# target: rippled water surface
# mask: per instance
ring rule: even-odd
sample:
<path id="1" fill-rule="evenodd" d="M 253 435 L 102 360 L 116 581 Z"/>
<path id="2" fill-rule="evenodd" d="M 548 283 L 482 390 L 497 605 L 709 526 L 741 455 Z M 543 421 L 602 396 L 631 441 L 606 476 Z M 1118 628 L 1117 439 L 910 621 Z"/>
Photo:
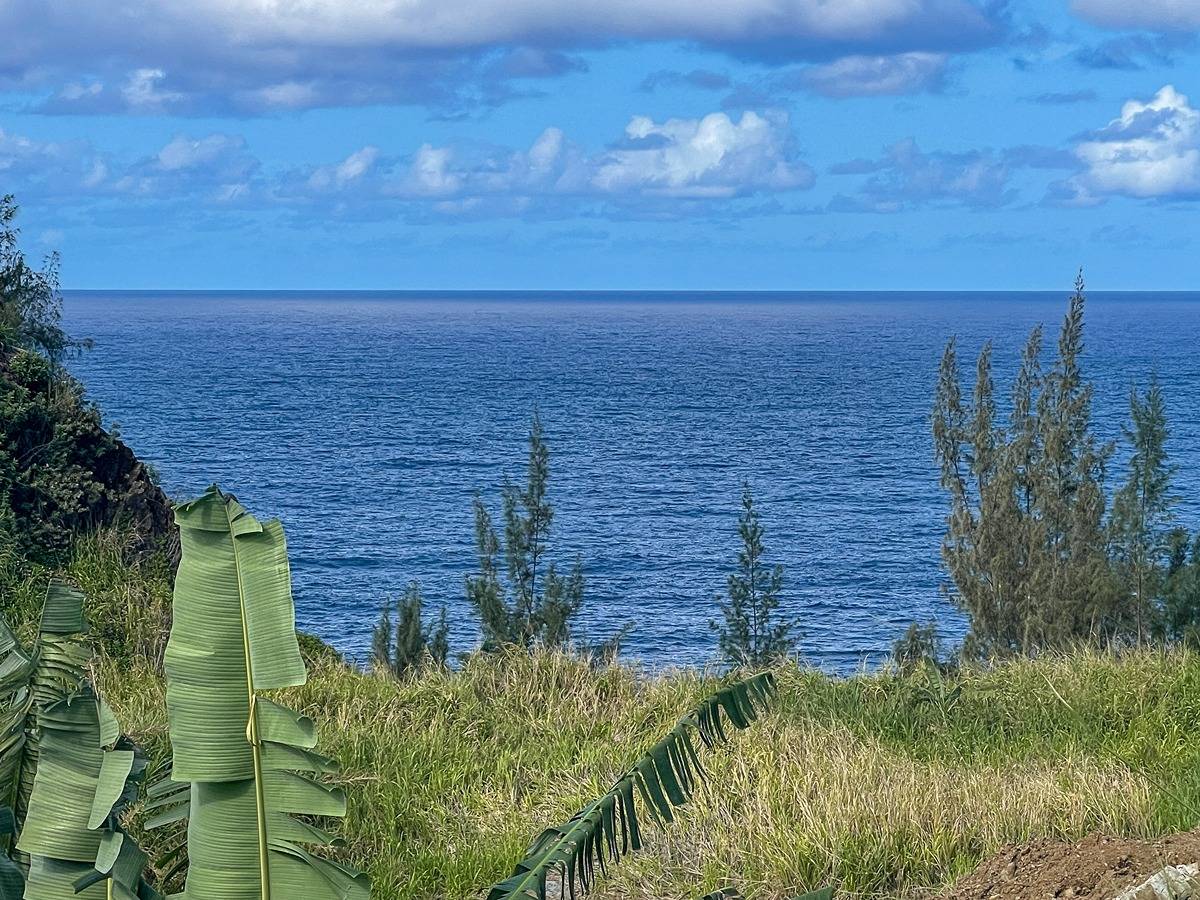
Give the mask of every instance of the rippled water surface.
<path id="1" fill-rule="evenodd" d="M 173 497 L 191 497 L 216 480 L 260 516 L 281 516 L 290 538 L 299 622 L 352 654 L 363 655 L 379 602 L 416 578 L 431 601 L 450 605 L 455 647 L 467 650 L 478 636 L 464 598 L 463 577 L 474 569 L 471 500 L 478 491 L 496 511 L 503 476 L 522 477 L 529 415 L 540 409 L 552 451 L 553 556 L 567 563 L 579 553 L 587 576 L 586 631 L 595 639 L 633 622 L 624 653 L 654 666 L 704 663 L 714 654 L 709 620 L 737 550 L 736 522 L 741 481 L 750 480 L 762 511 L 770 559 L 785 565 L 786 609 L 803 622 L 803 650 L 814 663 L 842 672 L 878 658 L 910 620 L 937 617 L 956 635 L 962 620 L 940 596 L 939 544 L 943 511 L 929 440 L 929 408 L 938 359 L 946 339 L 957 333 L 968 364 L 987 337 L 995 341 L 998 380 L 1003 391 L 1027 330 L 1041 320 L 1053 335 L 1066 304 L 1063 294 L 597 295 L 69 294 L 65 306 L 71 332 L 95 338 L 96 349 L 72 365 L 136 452 L 154 463 Z M 1118 438 L 1130 385 L 1156 370 L 1167 389 L 1181 519 L 1200 525 L 1200 361 L 1200 295 L 1097 295 L 1089 302 L 1086 369 L 1097 385 L 1097 430 Z"/>

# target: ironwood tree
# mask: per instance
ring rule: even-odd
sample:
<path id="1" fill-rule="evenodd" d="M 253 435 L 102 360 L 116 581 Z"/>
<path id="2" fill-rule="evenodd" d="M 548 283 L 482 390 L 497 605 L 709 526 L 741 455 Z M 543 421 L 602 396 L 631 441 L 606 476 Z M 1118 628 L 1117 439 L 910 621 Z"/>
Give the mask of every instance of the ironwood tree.
<path id="1" fill-rule="evenodd" d="M 399 677 L 429 666 L 446 667 L 449 654 L 447 611 L 443 605 L 436 624 L 423 624 L 424 602 L 419 583 L 414 581 L 409 584 L 403 596 L 394 602 L 390 600 L 384 602 L 379 619 L 373 630 L 372 641 L 372 660 L 377 670 Z"/>
<path id="2" fill-rule="evenodd" d="M 1170 491 L 1174 468 L 1169 462 L 1166 445 L 1169 433 L 1164 394 L 1156 379 L 1152 379 L 1144 394 L 1130 390 L 1130 423 L 1124 427 L 1124 436 L 1132 448 L 1126 482 L 1114 496 L 1110 528 L 1112 559 L 1128 591 L 1128 616 L 1133 619 L 1136 641 L 1141 644 L 1148 637 L 1167 578 L 1170 555 L 1171 526 L 1176 499 Z"/>
<path id="3" fill-rule="evenodd" d="M 1082 375 L 1085 286 L 1080 272 L 1059 334 L 1056 356 L 1048 369 L 1042 368 L 1042 330 L 1034 328 L 1025 345 L 1013 386 L 1007 424 L 998 416 L 990 343 L 984 346 L 976 362 L 974 387 L 969 401 L 963 398 L 955 340 L 949 342 L 941 360 L 932 419 L 935 454 L 950 505 L 941 553 L 950 577 L 949 596 L 970 616 L 970 630 L 964 646 L 964 655 L 985 658 L 1063 648 L 1082 642 L 1101 645 L 1128 635 L 1129 627 L 1120 578 L 1108 556 L 1109 533 L 1106 521 L 1105 471 L 1114 445 L 1098 441 L 1091 426 L 1092 387 Z"/>
<path id="4" fill-rule="evenodd" d="M 720 655 L 724 661 L 734 667 L 757 668 L 775 663 L 793 654 L 798 646 L 793 633 L 797 625 L 796 621 L 782 615 L 779 609 L 783 584 L 783 570 L 781 565 L 770 566 L 765 562 L 764 531 L 749 485 L 744 483 L 738 530 L 742 545 L 738 554 L 737 570 L 729 575 L 726 596 L 718 599 L 722 622 L 712 621 L 710 626 L 717 635 Z"/>
<path id="5" fill-rule="evenodd" d="M 584 602 L 584 582 L 582 563 L 578 557 L 566 575 L 560 574 L 554 563 L 548 560 L 554 511 L 548 497 L 550 475 L 549 452 L 539 415 L 534 415 L 529 433 L 527 472 L 523 488 L 506 480 L 502 492 L 503 542 L 498 534 L 482 498 L 476 497 L 474 504 L 476 545 L 480 570 L 466 578 L 467 599 L 480 617 L 484 650 L 494 650 L 504 646 L 531 647 L 538 644 L 550 647 L 563 647 L 571 643 L 574 621 Z"/>

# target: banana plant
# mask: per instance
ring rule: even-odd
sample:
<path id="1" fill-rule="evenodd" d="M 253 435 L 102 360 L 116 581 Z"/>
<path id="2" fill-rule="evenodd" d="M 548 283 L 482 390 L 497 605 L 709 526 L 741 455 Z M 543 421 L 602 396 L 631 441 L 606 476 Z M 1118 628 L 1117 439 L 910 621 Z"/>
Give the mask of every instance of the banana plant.
<path id="1" fill-rule="evenodd" d="M 11 806 L 14 813 L 13 834 L 19 834 L 24 822 L 39 762 L 41 737 L 40 718 L 45 709 L 80 692 L 86 681 L 86 668 L 92 657 L 84 614 L 84 594 L 62 581 L 53 579 L 47 587 L 37 641 L 32 651 L 25 650 L 4 621 L 0 621 L 0 806 Z M 23 870 L 28 868 L 28 860 L 18 851 L 14 857 Z M 0 839 L 0 851 L 9 850 L 10 836 Z"/>
<path id="2" fill-rule="evenodd" d="M 69 900 L 77 896 L 86 900 L 158 900 L 162 896 L 142 878 L 148 857 L 122 829 L 119 817 L 138 796 L 138 788 L 147 764 L 135 746 L 123 737 L 115 716 L 86 683 L 79 692 L 40 711 L 40 759 L 17 847 L 31 858 L 24 900 Z"/>
<path id="3" fill-rule="evenodd" d="M 583 808 L 565 824 L 543 830 L 510 877 L 492 886 L 487 900 L 545 900 L 547 879 L 552 874 L 557 874 L 562 897 L 592 889 L 598 868 L 602 874 L 609 864 L 642 847 L 639 807 L 661 826 L 675 821 L 674 810 L 688 802 L 701 782 L 707 779 L 693 735 L 709 750 L 728 741 L 727 723 L 740 730 L 752 725 L 777 691 L 773 674 L 765 672 L 720 690 L 687 714 L 606 793 Z"/>
<path id="4" fill-rule="evenodd" d="M 279 521 L 260 522 L 234 498 L 213 485 L 202 497 L 177 507 L 175 518 L 180 530 L 181 558 L 175 586 L 172 629 L 165 656 L 169 730 L 174 755 L 170 780 L 152 789 L 157 814 L 148 827 L 188 819 L 185 900 L 368 900 L 368 877 L 339 863 L 312 855 L 306 847 L 336 845 L 335 839 L 308 820 L 314 816 L 345 816 L 345 792 L 313 778 L 337 771 L 336 763 L 314 752 L 316 731 L 313 721 L 262 696 L 263 691 L 302 685 L 308 676 L 297 643 L 286 540 Z"/>

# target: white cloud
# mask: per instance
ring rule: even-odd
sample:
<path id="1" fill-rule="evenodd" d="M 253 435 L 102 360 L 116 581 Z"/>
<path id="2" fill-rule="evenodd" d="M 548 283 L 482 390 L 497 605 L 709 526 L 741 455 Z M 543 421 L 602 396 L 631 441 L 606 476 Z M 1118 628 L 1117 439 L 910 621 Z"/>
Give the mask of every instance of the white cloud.
<path id="1" fill-rule="evenodd" d="M 164 171 L 175 171 L 209 165 L 230 153 L 244 148 L 244 140 L 222 134 L 211 134 L 202 138 L 197 139 L 181 135 L 174 138 L 158 152 L 157 159 L 160 166 Z"/>
<path id="2" fill-rule="evenodd" d="M 642 115 L 632 118 L 619 141 L 607 149 L 589 154 L 557 127 L 547 127 L 526 149 L 422 144 L 409 157 L 383 157 L 368 147 L 340 163 L 292 173 L 280 182 L 274 194 L 281 204 L 333 203 L 342 215 L 357 209 L 363 215 L 386 217 L 388 211 L 424 209 L 449 215 L 506 216 L 557 210 L 653 207 L 658 215 L 685 214 L 685 210 L 757 194 L 776 194 L 811 187 L 815 176 L 794 150 L 786 117 L 782 113 L 748 111 L 736 120 L 721 112 L 696 119 L 671 119 L 660 123 Z M 369 173 L 352 179 L 334 175 L 368 150 L 372 151 Z"/>
<path id="3" fill-rule="evenodd" d="M 1190 106 L 1186 96 L 1167 84 L 1149 101 L 1128 100 L 1123 106 L 1119 117 L 1077 144 L 1074 152 L 1086 167 L 1085 171 L 1064 183 L 1073 193 L 1067 197 L 1068 202 L 1083 203 L 1096 202 L 1105 195 L 1116 194 L 1144 198 L 1183 196 L 1200 196 L 1200 111 Z"/>
<path id="4" fill-rule="evenodd" d="M 342 189 L 359 182 L 374 169 L 380 155 L 378 148 L 373 146 L 367 146 L 350 154 L 337 164 L 320 166 L 312 170 L 307 179 L 307 187 L 318 192 Z"/>
<path id="5" fill-rule="evenodd" d="M 701 119 L 671 119 L 659 125 L 646 116 L 634 117 L 626 128 L 626 143 L 599 161 L 591 181 L 598 190 L 612 194 L 636 191 L 672 197 L 721 198 L 767 190 L 790 190 L 810 186 L 814 178 L 809 167 L 790 159 L 786 147 L 788 136 L 785 117 L 765 117 L 749 110 L 735 123 L 726 113 L 713 113 Z"/>
<path id="6" fill-rule="evenodd" d="M 316 105 L 320 99 L 318 93 L 311 84 L 305 84 L 294 81 L 285 81 L 246 92 L 247 106 L 268 109 L 303 109 Z"/>
<path id="7" fill-rule="evenodd" d="M 1156 31 L 1182 31 L 1200 29 L 1200 4 L 1193 0 L 1138 0 L 1134 3 L 1127 0 L 1073 0 L 1072 7 L 1075 12 L 1097 24 L 1114 29 L 1144 29 Z"/>
<path id="8" fill-rule="evenodd" d="M 178 92 L 159 89 L 159 83 L 166 79 L 166 72 L 160 68 L 141 68 L 130 73 L 125 84 L 121 89 L 121 95 L 131 111 L 156 113 L 164 111 L 171 104 L 183 99 L 183 95 Z M 93 90 L 90 95 L 97 96 L 100 92 Z M 71 99 L 64 96 L 63 99 Z"/>
<path id="9" fill-rule="evenodd" d="M 813 66 L 803 70 L 800 77 L 803 84 L 811 90 L 830 97 L 889 95 L 907 94 L 935 88 L 941 83 L 948 57 L 943 53 L 912 52 L 887 56 L 848 56 L 824 65 Z"/>
<path id="10" fill-rule="evenodd" d="M 406 192 L 421 196 L 443 196 L 455 194 L 464 186 L 464 177 L 451 171 L 452 151 L 447 148 L 437 148 L 425 143 L 418 150 L 411 165 L 406 183 Z"/>

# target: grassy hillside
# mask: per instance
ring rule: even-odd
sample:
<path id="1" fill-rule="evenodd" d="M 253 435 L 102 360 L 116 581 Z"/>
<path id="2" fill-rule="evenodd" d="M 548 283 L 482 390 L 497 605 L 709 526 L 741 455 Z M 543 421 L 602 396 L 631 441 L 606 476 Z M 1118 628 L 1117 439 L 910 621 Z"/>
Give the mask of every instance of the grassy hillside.
<path id="1" fill-rule="evenodd" d="M 793 666 L 778 670 L 781 693 L 771 714 L 707 759 L 713 782 L 674 828 L 650 830 L 647 852 L 626 861 L 603 886 L 601 897 L 685 898 L 733 882 L 754 898 L 783 898 L 832 880 L 851 896 L 912 897 L 947 884 L 1005 843 L 1037 836 L 1078 837 L 1094 830 L 1144 837 L 1191 828 L 1200 818 L 1200 655 L 1180 650 L 1142 652 L 1119 658 L 1086 653 L 1014 664 L 955 676 L 874 674 L 839 680 Z M 402 682 L 360 673 L 327 656 L 315 661 L 308 686 L 287 692 L 286 701 L 319 722 L 322 750 L 341 760 L 352 806 L 342 830 L 346 856 L 373 874 L 378 899 L 471 897 L 509 872 L 530 839 L 604 790 L 686 710 L 716 686 L 715 676 L 686 670 L 653 676 L 624 666 L 598 670 L 565 655 L 476 657 L 457 673 L 430 673 Z M 105 533 L 77 543 L 65 570 L 89 592 L 95 635 L 107 652 L 98 664 L 97 680 L 128 731 L 160 760 L 168 754 L 162 683 L 153 666 L 165 637 L 169 567 L 159 556 L 130 565 L 124 541 Z M 32 611 L 43 570 L 3 586 L 6 613 Z"/>
<path id="2" fill-rule="evenodd" d="M 913 896 L 948 883 L 1006 842 L 1042 835 L 1076 837 L 1097 830 L 1145 837 L 1191 827 L 1200 816 L 1200 708 L 1200 655 L 1181 651 L 1135 653 L 1119 659 L 1091 654 L 1021 662 L 944 681 L 932 673 L 905 678 L 882 674 L 837 680 L 791 666 L 778 671 L 781 693 L 773 713 L 709 758 L 712 783 L 674 829 L 651 829 L 648 850 L 622 866 L 603 886 L 601 897 L 684 898 L 734 882 L 753 897 L 781 898 L 832 880 L 853 896 Z M 467 898 L 508 873 L 530 839 L 604 790 L 688 708 L 715 686 L 714 676 L 688 671 L 651 676 L 622 666 L 598 670 L 565 655 L 476 658 L 458 673 L 429 673 L 404 683 L 364 674 L 329 660 L 315 664 L 308 686 L 287 692 L 286 702 L 319 721 L 322 749 L 343 762 L 352 807 L 342 829 L 346 856 L 373 874 L 377 898 Z M 161 632 L 148 617 L 124 615 L 121 609 L 154 609 L 166 600 L 164 571 L 151 562 L 129 571 L 112 539 L 82 542 L 70 569 L 95 596 L 93 617 L 110 646 L 153 648 Z M 98 682 L 130 733 L 161 759 L 167 752 L 162 683 L 149 662 L 101 661 Z"/>
<path id="3" fill-rule="evenodd" d="M 778 898 L 832 880 L 854 895 L 907 897 L 951 881 L 1006 842 L 1041 835 L 1075 837 L 1096 830 L 1143 837 L 1193 826 L 1200 803 L 1200 748 L 1194 738 L 1200 683 L 1200 656 L 1181 653 L 1134 655 L 1121 660 L 1085 655 L 1013 665 L 961 678 L 962 694 L 951 705 L 928 699 L 928 684 L 880 675 L 837 681 L 792 667 L 779 671 L 781 699 L 775 712 L 709 760 L 713 783 L 676 828 L 651 834 L 650 848 L 607 881 L 602 896 L 682 898 L 734 882 L 752 896 Z M 565 656 L 547 655 L 475 660 L 459 674 L 430 674 L 401 684 L 328 664 L 314 670 L 308 687 L 290 692 L 287 701 L 320 721 L 322 748 L 343 762 L 352 804 L 344 828 L 348 856 L 373 874 L 379 898 L 468 897 L 506 873 L 538 830 L 566 817 L 603 790 L 688 707 L 714 685 L 691 671 L 649 678 L 622 667 L 597 672 Z M 130 674 L 108 664 L 100 680 L 130 733 L 161 755 L 166 749 L 161 682 L 145 668 Z"/>

